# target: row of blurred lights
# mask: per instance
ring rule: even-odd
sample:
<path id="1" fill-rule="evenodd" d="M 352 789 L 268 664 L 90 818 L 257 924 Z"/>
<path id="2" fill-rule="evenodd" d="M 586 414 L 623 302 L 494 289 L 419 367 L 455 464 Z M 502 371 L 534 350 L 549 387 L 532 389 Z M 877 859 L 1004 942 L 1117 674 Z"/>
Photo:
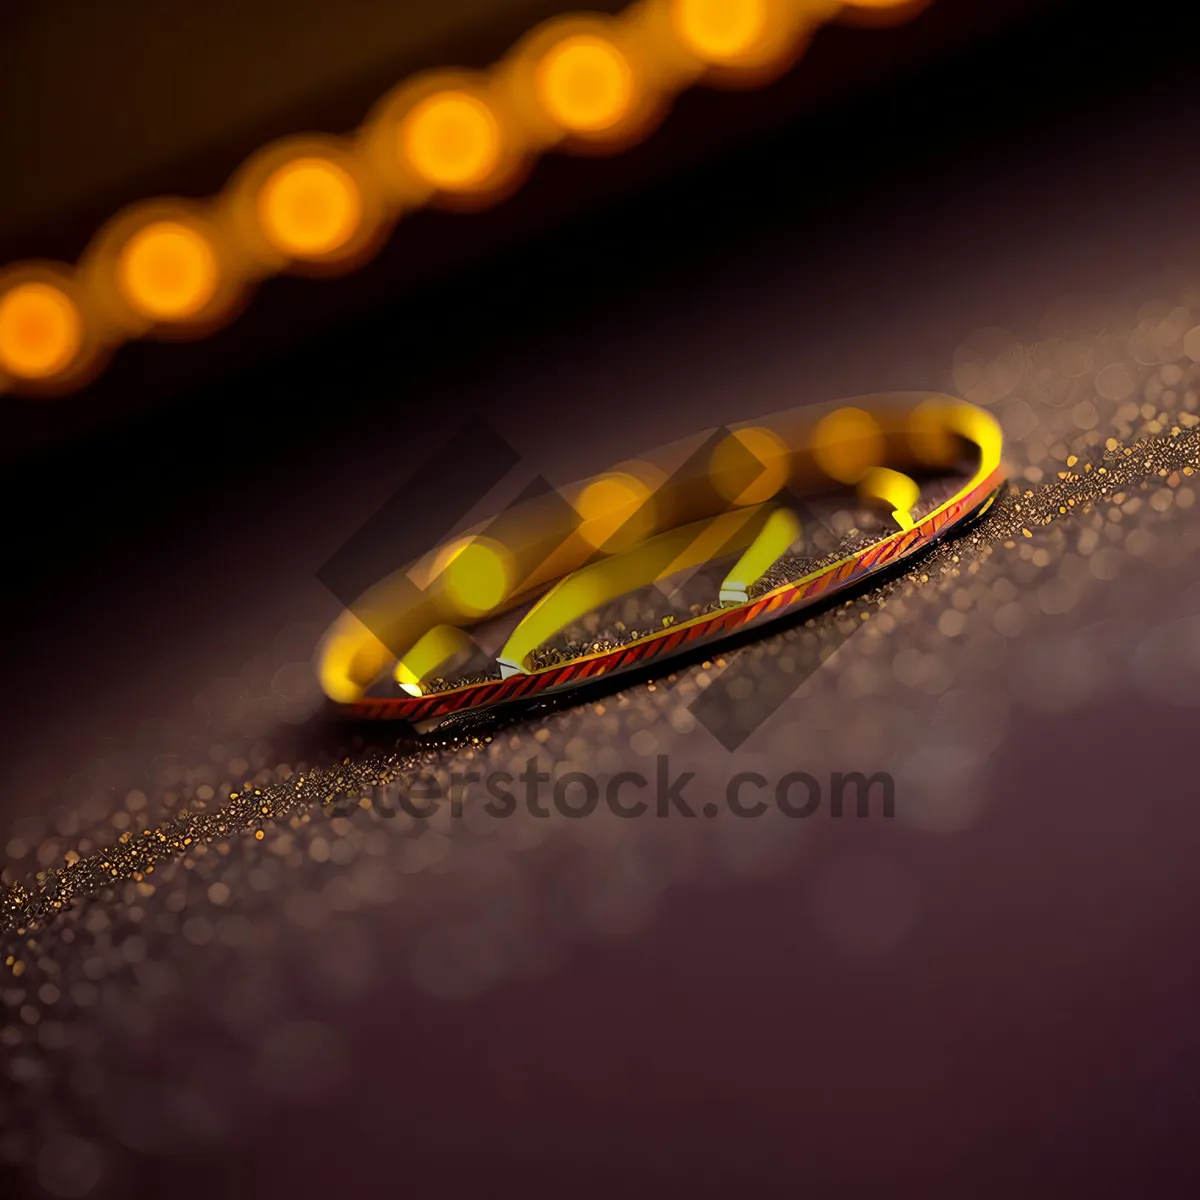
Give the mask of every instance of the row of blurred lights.
<path id="1" fill-rule="evenodd" d="M 234 317 L 256 281 L 283 271 L 323 276 L 352 270 L 375 253 L 400 215 L 427 204 L 470 211 L 495 203 L 519 186 L 540 154 L 555 149 L 578 153 L 614 153 L 644 138 L 661 119 L 675 93 L 697 82 L 729 86 L 761 86 L 796 61 L 818 25 L 839 15 L 886 21 L 903 20 L 930 3 L 926 0 L 640 0 L 617 17 L 567 16 L 543 23 L 487 72 L 431 71 L 407 81 L 383 99 L 360 128 L 347 137 L 297 137 L 273 144 L 247 161 L 218 196 L 204 202 L 158 199 L 128 208 L 100 231 L 75 267 L 41 261 L 17 264 L 0 274 L 0 389 L 48 395 L 76 389 L 96 374 L 116 345 L 139 337 L 201 337 Z"/>

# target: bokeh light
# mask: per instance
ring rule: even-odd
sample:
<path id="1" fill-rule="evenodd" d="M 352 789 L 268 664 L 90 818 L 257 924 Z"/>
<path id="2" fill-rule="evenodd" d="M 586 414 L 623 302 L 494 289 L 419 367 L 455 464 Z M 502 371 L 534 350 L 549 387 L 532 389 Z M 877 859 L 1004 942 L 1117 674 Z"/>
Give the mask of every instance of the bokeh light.
<path id="1" fill-rule="evenodd" d="M 590 547 L 597 549 L 603 547 L 610 551 L 627 548 L 645 538 L 653 523 L 652 505 L 646 504 L 651 492 L 649 486 L 635 475 L 625 472 L 610 472 L 588 482 L 573 500 L 573 506 L 581 518 L 579 534 Z"/>
<path id="2" fill-rule="evenodd" d="M 482 187 L 495 175 L 501 162 L 502 140 L 500 125 L 489 106 L 476 96 L 462 90 L 446 90 L 427 97 L 415 106 L 403 120 L 400 131 L 401 151 L 405 161 L 428 184 L 443 190 L 468 190 Z"/>
<path id="3" fill-rule="evenodd" d="M 953 464 L 959 453 L 959 444 L 953 429 L 947 420 L 945 402 L 934 397 L 921 403 L 909 416 L 906 434 L 910 447 L 922 465 L 944 467 Z"/>
<path id="4" fill-rule="evenodd" d="M 857 482 L 866 471 L 882 463 L 884 451 L 883 433 L 874 417 L 869 413 L 856 407 L 846 407 L 830 413 L 819 422 L 813 434 L 812 452 L 818 466 L 829 478 L 848 484 Z"/>
<path id="5" fill-rule="evenodd" d="M 283 269 L 324 276 L 357 268 L 375 253 L 392 218 L 430 203 L 467 210 L 493 203 L 517 186 L 533 156 L 557 146 L 575 154 L 614 153 L 646 138 L 676 92 L 702 78 L 715 86 L 760 86 L 791 64 L 814 28 L 836 17 L 862 24 L 895 24 L 923 9 L 929 0 L 640 0 L 616 17 L 579 14 L 545 21 L 488 72 L 436 71 L 405 81 L 377 106 L 370 120 L 347 138 L 290 138 L 250 157 L 219 195 L 198 203 L 156 201 L 119 215 L 98 234 L 61 301 L 30 291 L 11 312 L 3 350 L 4 386 L 35 392 L 81 385 L 80 365 L 99 366 L 95 352 L 141 336 L 194 336 L 210 332 L 233 313 L 248 284 Z M 35 264 L 20 264 L 24 276 Z"/>
<path id="6" fill-rule="evenodd" d="M 47 380 L 67 370 L 79 355 L 83 342 L 83 321 L 77 306 L 61 288 L 46 282 L 28 281 L 14 285 L 0 296 L 0 367 L 15 378 L 33 381 Z"/>
<path id="7" fill-rule="evenodd" d="M 790 451 L 778 433 L 764 427 L 748 427 L 736 431 L 721 440 L 714 450 L 711 463 L 714 485 L 723 497 L 736 507 L 760 503 L 773 497 L 787 482 L 790 463 Z"/>
<path id="8" fill-rule="evenodd" d="M 217 256 L 209 239 L 194 226 L 175 220 L 161 220 L 145 226 L 130 237 L 117 257 L 117 286 L 124 300 L 143 317 L 156 322 L 185 321 L 203 314 L 216 295 L 220 280 Z"/>
<path id="9" fill-rule="evenodd" d="M 456 546 L 439 578 L 450 604 L 466 617 L 477 616 L 499 607 L 508 597 L 514 582 L 514 567 L 511 553 L 496 540 L 483 537 L 472 537 L 461 542 Z"/>
<path id="10" fill-rule="evenodd" d="M 931 4 L 933 0 L 843 0 L 837 5 L 839 22 L 869 27 L 884 27 L 901 24 L 916 16 Z"/>
<path id="11" fill-rule="evenodd" d="M 616 127 L 632 113 L 636 97 L 636 85 L 633 69 L 623 52 L 611 40 L 592 34 L 577 34 L 561 40 L 542 57 L 535 74 L 535 87 L 539 103 L 550 118 L 568 132 L 587 134 L 603 133 Z"/>
<path id="12" fill-rule="evenodd" d="M 306 259 L 326 257 L 344 249 L 359 231 L 364 216 L 360 190 L 351 174 L 330 159 L 308 155 L 282 164 L 269 175 L 258 193 L 257 214 L 262 232 L 275 248 L 289 257 Z"/>
<path id="13" fill-rule="evenodd" d="M 735 63 L 759 49 L 768 28 L 768 0 L 671 0 L 671 17 L 673 26 L 684 45 L 702 61 L 717 64 Z"/>

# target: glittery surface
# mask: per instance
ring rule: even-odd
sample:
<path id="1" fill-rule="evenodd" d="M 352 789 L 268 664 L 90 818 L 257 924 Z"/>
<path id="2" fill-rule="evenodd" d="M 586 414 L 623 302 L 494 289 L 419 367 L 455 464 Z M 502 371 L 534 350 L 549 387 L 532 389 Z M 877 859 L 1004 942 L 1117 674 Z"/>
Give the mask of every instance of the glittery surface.
<path id="1" fill-rule="evenodd" d="M 336 730 L 327 761 L 283 761 L 279 728 L 312 722 L 319 704 L 307 662 L 262 660 L 249 667 L 259 691 L 215 683 L 200 705 L 224 739 L 207 747 L 143 747 L 148 784 L 126 791 L 96 787 L 43 823 L 32 817 L 6 832 L 0 963 L 0 1068 L 6 1081 L 1 1152 L 53 1196 L 85 1196 L 111 1178 L 122 1158 L 239 1144 L 260 1108 L 334 1087 L 348 1052 L 335 1013 L 371 994 L 383 945 L 419 991 L 446 1002 L 548 972 L 582 939 L 631 935 L 647 927 L 666 889 L 691 880 L 767 877 L 792 865 L 824 827 L 785 819 L 620 820 L 600 810 L 589 818 L 490 815 L 468 789 L 460 805 L 417 820 L 399 803 L 432 777 L 448 790 L 453 773 L 518 771 L 533 756 L 552 779 L 583 771 L 602 783 L 632 766 L 652 775 L 662 754 L 676 771 L 697 771 L 693 804 L 706 814 L 729 772 L 785 761 L 818 776 L 830 769 L 887 770 L 895 776 L 898 820 L 925 833 L 967 830 L 988 803 L 983 777 L 1004 750 L 1018 709 L 1060 715 L 1120 690 L 1173 704 L 1200 702 L 1198 596 L 1175 583 L 1200 559 L 1195 483 L 1200 454 L 1200 291 L 1186 289 L 1126 312 L 1060 304 L 1031 342 L 994 328 L 965 337 L 948 371 L 961 394 L 1001 417 L 1014 481 L 983 520 L 897 578 L 813 619 L 737 652 L 757 672 L 790 674 L 827 659 L 725 768 L 688 707 L 728 666 L 725 658 L 595 701 L 494 728 L 445 734 L 422 746 L 388 744 L 386 734 Z M 888 919 L 856 925 L 830 881 L 814 883 L 815 924 L 845 954 L 871 957 L 901 943 L 918 918 L 905 882 L 874 876 L 853 885 L 886 891 Z M 1161 589 L 1180 598 L 1165 624 L 1141 618 L 1138 598 Z M 95 763 L 94 780 L 120 778 L 121 755 Z M 169 1071 L 149 1048 L 173 1044 Z M 298 629 L 286 641 L 292 650 L 314 631 Z"/>

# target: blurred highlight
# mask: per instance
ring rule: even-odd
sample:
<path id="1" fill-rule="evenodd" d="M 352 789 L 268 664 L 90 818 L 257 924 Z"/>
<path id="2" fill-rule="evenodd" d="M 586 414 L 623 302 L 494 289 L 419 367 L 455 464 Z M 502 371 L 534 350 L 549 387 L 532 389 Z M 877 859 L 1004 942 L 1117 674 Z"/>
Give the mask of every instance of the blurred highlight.
<path id="1" fill-rule="evenodd" d="M 508 598 L 515 580 L 513 556 L 505 546 L 493 539 L 477 537 L 468 540 L 457 549 L 439 575 L 452 608 L 461 617 L 477 617 L 495 610 Z"/>
<path id="2" fill-rule="evenodd" d="M 735 431 L 720 441 L 713 452 L 711 468 L 714 481 L 719 492 L 734 506 L 760 503 L 773 497 L 786 483 L 790 472 L 790 452 L 782 437 L 770 428 L 753 426 Z"/>
<path id="3" fill-rule="evenodd" d="M 44 282 L 23 282 L 13 286 L 0 297 L 0 369 L 20 379 L 37 380 L 53 377 L 67 370 L 79 354 L 83 339 L 83 323 L 78 308 L 62 289 Z"/>
<path id="4" fill-rule="evenodd" d="M 644 537 L 653 522 L 653 511 L 650 505 L 651 487 L 630 472 L 611 472 L 585 484 L 574 498 L 573 505 L 580 517 L 579 534 L 591 549 L 627 547 Z M 622 547 L 614 545 L 617 538 L 621 539 Z"/>
<path id="5" fill-rule="evenodd" d="M 501 131 L 495 116 L 481 99 L 465 91 L 446 91 L 428 97 L 411 111 L 403 123 L 401 134 L 402 153 L 413 170 L 436 188 L 450 190 L 476 188 L 485 184 L 497 170 L 501 157 Z"/>
<path id="6" fill-rule="evenodd" d="M 427 202 L 468 209 L 499 200 L 519 183 L 532 156 L 553 149 L 574 153 L 613 153 L 647 137 L 678 92 L 695 84 L 759 86 L 800 57 L 818 25 L 836 18 L 871 24 L 907 20 L 930 0 L 638 0 L 617 17 L 571 16 L 545 21 L 488 72 L 430 72 L 397 88 L 351 137 L 291 139 L 253 157 L 218 196 L 204 203 L 155 201 L 122 214 L 98 234 L 76 273 L 58 267 L 81 291 L 78 299 L 48 283 L 21 282 L 31 264 L 9 271 L 0 287 L 0 388 L 42 394 L 79 387 L 106 354 L 124 342 L 144 336 L 200 336 L 228 320 L 251 283 L 287 269 L 316 275 L 353 269 L 373 256 L 395 219 Z"/>
<path id="7" fill-rule="evenodd" d="M 769 0 L 677 0 L 672 6 L 672 17 L 681 39 L 688 49 L 706 62 L 723 63 L 737 62 L 754 54 L 768 33 Z"/>
<path id="8" fill-rule="evenodd" d="M 120 253 L 117 266 L 117 282 L 120 293 L 133 309 L 151 321 L 171 321 L 188 320 L 203 312 L 215 295 L 218 282 L 218 266 L 210 242 L 195 229 L 181 222 L 161 221 L 145 227 L 132 236 Z"/>
<path id="9" fill-rule="evenodd" d="M 835 411 L 821 421 L 814 434 L 813 452 L 817 465 L 829 477 L 845 484 L 854 484 L 868 471 L 882 463 L 885 447 L 883 432 L 876 420 L 871 414 L 859 408 L 847 407 Z"/>
<path id="10" fill-rule="evenodd" d="M 536 76 L 536 90 L 539 101 L 550 118 L 565 130 L 574 133 L 600 133 L 611 129 L 628 116 L 634 104 L 635 84 L 632 67 L 620 48 L 605 39 L 590 35 L 576 35 L 560 42 L 549 51 L 538 65 Z"/>
<path id="11" fill-rule="evenodd" d="M 283 164 L 270 175 L 259 192 L 257 208 L 258 220 L 267 239 L 283 254 L 297 258 L 324 257 L 343 249 L 359 229 L 362 219 L 362 203 L 358 187 L 352 177 L 334 162 L 319 157 L 303 157 Z"/>
<path id="12" fill-rule="evenodd" d="M 800 57 L 817 26 L 836 17 L 841 7 L 837 0 L 671 0 L 669 15 L 671 31 L 683 50 L 694 58 L 703 70 L 704 82 L 753 88 L 768 83 Z"/>

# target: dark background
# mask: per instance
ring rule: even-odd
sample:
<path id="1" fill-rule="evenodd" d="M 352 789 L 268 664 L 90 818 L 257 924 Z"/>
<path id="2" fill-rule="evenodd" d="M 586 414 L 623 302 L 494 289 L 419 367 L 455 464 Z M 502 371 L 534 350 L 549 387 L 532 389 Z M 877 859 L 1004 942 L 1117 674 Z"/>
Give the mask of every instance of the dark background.
<path id="1" fill-rule="evenodd" d="M 244 661 L 288 620 L 324 620 L 336 609 L 312 574 L 464 411 L 480 411 L 527 453 L 574 478 L 626 453 L 727 419 L 884 386 L 919 386 L 968 329 L 983 324 L 1030 330 L 1059 293 L 1121 286 L 1195 264 L 1200 247 L 1196 17 L 1179 5 L 1049 4 L 917 52 L 918 31 L 833 30 L 845 60 L 820 58 L 763 95 L 699 95 L 664 131 L 625 160 L 552 164 L 496 214 L 418 216 L 361 282 L 270 284 L 243 320 L 211 343 L 126 348 L 103 380 L 65 401 L 2 401 L 9 424 L 0 497 L 6 555 L 3 753 L 13 772 L 1 802 L 5 821 L 58 798 L 58 780 L 98 737 L 115 737 Z M 291 1128 L 272 1125 L 270 1147 L 146 1170 L 139 1193 L 262 1195 L 486 1189 L 589 1195 L 775 1194 L 949 1196 L 1195 1194 L 1196 1033 L 1195 884 L 1189 844 L 1170 832 L 1186 803 L 1187 715 L 1126 705 L 1047 734 L 1031 722 L 995 790 L 1013 802 L 979 837 L 910 851 L 931 896 L 920 942 L 884 965 L 846 964 L 796 932 L 792 879 L 670 896 L 646 935 L 584 952 L 543 982 L 509 986 L 467 1006 L 436 1005 L 398 987 L 396 1005 L 357 1014 L 354 1038 L 363 1065 L 354 1099 Z M 46 235 L 46 249 L 62 254 L 106 212 L 91 195 Z M 882 66 L 852 89 L 804 92 L 861 54 Z M 774 347 L 800 342 L 812 370 L 780 375 Z M 704 144 L 711 121 L 729 121 L 728 140 Z M 612 176 L 622 183 L 597 201 L 593 184 Z M 322 124 L 357 119 L 349 100 Z M 926 19 L 971 6 L 942 0 Z"/>

